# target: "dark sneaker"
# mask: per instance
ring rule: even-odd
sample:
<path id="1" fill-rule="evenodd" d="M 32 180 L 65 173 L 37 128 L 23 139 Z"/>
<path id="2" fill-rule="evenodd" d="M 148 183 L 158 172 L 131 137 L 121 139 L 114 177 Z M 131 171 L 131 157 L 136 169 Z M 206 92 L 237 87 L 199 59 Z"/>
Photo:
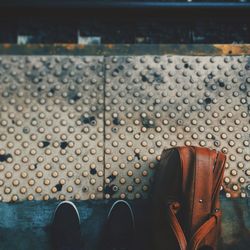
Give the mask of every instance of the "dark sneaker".
<path id="1" fill-rule="evenodd" d="M 127 201 L 119 200 L 114 203 L 109 212 L 107 221 L 105 226 L 101 243 L 101 250 L 132 250 L 136 249 L 135 242 L 135 224 L 134 215 L 131 207 Z"/>
<path id="2" fill-rule="evenodd" d="M 81 245 L 80 219 L 78 211 L 75 205 L 71 202 L 67 201 L 62 201 L 57 207 L 55 211 L 52 226 L 52 241 L 53 249 L 56 250 L 83 250 L 83 247 Z"/>

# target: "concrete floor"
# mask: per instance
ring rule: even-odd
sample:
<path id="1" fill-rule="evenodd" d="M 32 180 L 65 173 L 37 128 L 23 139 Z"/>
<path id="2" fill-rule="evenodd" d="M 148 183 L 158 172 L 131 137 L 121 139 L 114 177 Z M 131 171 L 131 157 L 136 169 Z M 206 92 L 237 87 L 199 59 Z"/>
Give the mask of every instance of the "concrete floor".
<path id="1" fill-rule="evenodd" d="M 1 217 L 0 222 L 0 249 L 9 250 L 27 250 L 31 249 L 42 250 L 51 249 L 50 244 L 50 226 L 54 210 L 59 202 L 51 200 L 46 202 L 42 201 L 29 201 L 18 203 L 0 203 L 0 210 Z M 250 199 L 244 199 L 231 200 L 222 198 L 223 218 L 223 232 L 221 242 L 220 250 L 245 250 L 250 249 Z M 78 209 L 81 218 L 82 236 L 85 247 L 84 250 L 94 250 L 98 249 L 98 241 L 110 207 L 114 201 L 83 201 L 75 203 Z M 150 249 L 150 202 L 147 200 L 135 200 L 130 202 L 134 209 L 137 228 L 137 239 L 141 250 L 146 250 Z"/>

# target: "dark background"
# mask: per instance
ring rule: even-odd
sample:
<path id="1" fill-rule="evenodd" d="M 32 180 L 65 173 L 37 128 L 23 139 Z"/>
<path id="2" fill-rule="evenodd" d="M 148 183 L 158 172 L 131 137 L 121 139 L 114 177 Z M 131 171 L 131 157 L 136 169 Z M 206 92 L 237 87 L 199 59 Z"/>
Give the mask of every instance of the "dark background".
<path id="1" fill-rule="evenodd" d="M 77 38 L 79 34 L 84 37 L 100 37 L 103 44 L 112 43 L 145 43 L 149 44 L 158 43 L 250 43 L 250 1 L 214 1 L 171 1 L 127 0 L 125 3 L 121 0 L 101 0 L 97 1 L 63 0 L 48 0 L 24 1 L 10 0 L 8 1 L 0 1 L 0 43 L 17 43 L 17 36 L 30 36 L 29 43 L 77 43 Z"/>

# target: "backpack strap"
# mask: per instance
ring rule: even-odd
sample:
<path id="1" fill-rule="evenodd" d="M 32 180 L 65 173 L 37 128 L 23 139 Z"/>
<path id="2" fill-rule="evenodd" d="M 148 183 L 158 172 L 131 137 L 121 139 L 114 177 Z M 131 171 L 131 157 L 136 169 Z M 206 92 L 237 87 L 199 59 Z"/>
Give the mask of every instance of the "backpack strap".
<path id="1" fill-rule="evenodd" d="M 206 148 L 194 147 L 195 152 L 194 153 L 195 159 L 194 163 L 193 186 L 193 193 L 191 199 L 191 205 L 192 203 L 191 212 L 191 218 L 190 225 L 193 230 L 191 231 L 191 235 L 195 234 L 194 233 L 199 227 L 202 224 L 206 221 L 207 217 L 211 212 L 212 198 L 213 178 L 214 156 L 216 156 L 216 151 L 212 151 Z M 215 155 L 212 154 L 215 153 Z"/>
<path id="2" fill-rule="evenodd" d="M 202 241 L 208 234 L 217 224 L 218 219 L 221 215 L 221 214 L 220 210 L 213 215 L 205 222 L 200 226 L 191 239 L 189 244 L 188 244 L 184 233 L 175 214 L 174 205 L 175 207 L 175 202 L 168 204 L 167 209 L 167 218 L 170 223 L 172 229 L 178 242 L 180 250 L 197 250 L 199 246 Z"/>
<path id="3" fill-rule="evenodd" d="M 213 173 L 214 177 L 214 182 L 212 198 L 213 204 L 212 210 L 215 210 L 220 208 L 220 204 L 219 195 L 221 184 L 222 183 L 225 169 L 224 167 L 226 159 L 226 155 L 221 152 L 218 152 L 218 154 L 215 165 Z"/>
<path id="4" fill-rule="evenodd" d="M 212 230 L 214 228 L 217 226 L 217 223 L 221 216 L 221 212 L 220 211 L 216 211 L 205 223 L 200 226 L 191 239 L 189 243 L 189 247 L 188 249 L 192 250 L 196 250 L 199 248 L 200 244 L 204 239 Z"/>
<path id="5" fill-rule="evenodd" d="M 175 214 L 176 212 L 175 208 L 176 206 L 176 202 L 172 202 L 168 204 L 167 205 L 167 212 L 168 218 L 171 228 L 173 231 L 178 242 L 180 249 L 181 250 L 186 250 L 187 248 L 187 241 L 184 233 Z"/>

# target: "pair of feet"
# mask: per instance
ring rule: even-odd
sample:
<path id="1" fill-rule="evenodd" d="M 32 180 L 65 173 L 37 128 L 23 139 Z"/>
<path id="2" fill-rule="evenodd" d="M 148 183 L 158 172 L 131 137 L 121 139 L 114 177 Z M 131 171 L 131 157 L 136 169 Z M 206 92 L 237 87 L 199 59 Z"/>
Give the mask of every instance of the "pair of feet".
<path id="1" fill-rule="evenodd" d="M 131 250 L 135 249 L 135 226 L 134 215 L 131 206 L 127 202 L 122 200 L 119 200 L 114 203 L 109 212 L 107 218 L 106 223 L 104 227 L 103 234 L 100 240 L 100 250 Z M 63 201 L 56 208 L 53 220 L 52 227 L 52 242 L 54 250 L 84 250 L 84 243 L 82 240 L 80 226 L 80 218 L 79 213 L 76 207 L 72 202 L 68 201 Z"/>

